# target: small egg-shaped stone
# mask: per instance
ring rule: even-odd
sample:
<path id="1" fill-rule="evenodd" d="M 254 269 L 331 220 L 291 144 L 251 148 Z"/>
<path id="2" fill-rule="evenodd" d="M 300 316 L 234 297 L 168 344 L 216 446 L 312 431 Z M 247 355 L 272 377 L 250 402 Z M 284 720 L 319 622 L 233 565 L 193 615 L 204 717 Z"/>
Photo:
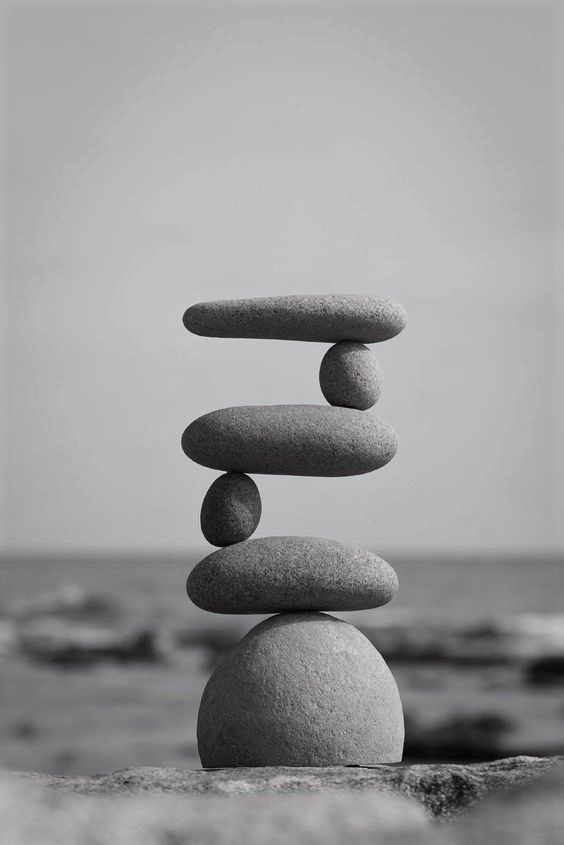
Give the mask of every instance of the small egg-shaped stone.
<path id="1" fill-rule="evenodd" d="M 342 341 L 332 346 L 322 359 L 319 376 L 320 386 L 324 396 L 330 405 L 366 410 L 374 405 L 380 397 L 382 384 L 381 370 L 370 350 L 364 344 L 354 341 Z"/>
<path id="2" fill-rule="evenodd" d="M 227 546 L 247 540 L 255 531 L 259 523 L 262 509 L 260 494 L 255 482 L 246 474 L 235 472 L 230 472 L 217 478 L 207 492 L 202 505 L 200 522 L 202 532 L 209 543 L 216 546 Z"/>

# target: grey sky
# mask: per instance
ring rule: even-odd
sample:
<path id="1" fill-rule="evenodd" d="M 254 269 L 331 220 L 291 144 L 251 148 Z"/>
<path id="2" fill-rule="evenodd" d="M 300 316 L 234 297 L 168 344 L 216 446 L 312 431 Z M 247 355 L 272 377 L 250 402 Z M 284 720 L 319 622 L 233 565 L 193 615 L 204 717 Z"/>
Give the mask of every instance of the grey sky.
<path id="1" fill-rule="evenodd" d="M 198 338 L 185 332 L 180 320 L 187 305 L 204 299 L 306 292 L 363 292 L 400 299 L 411 317 L 407 330 L 396 339 L 373 347 L 384 371 L 384 393 L 375 411 L 396 427 L 400 449 L 392 464 L 369 476 L 336 480 L 256 477 L 264 500 L 260 534 L 306 533 L 369 544 L 376 549 L 428 550 L 543 549 L 561 546 L 555 483 L 555 351 L 554 214 L 553 21 L 548 8 L 180 9 L 152 9 L 23 9 L 10 13 L 7 26 L 8 322 L 7 546 L 12 549 L 192 549 L 205 545 L 198 526 L 200 502 L 216 473 L 192 464 L 180 453 L 180 435 L 187 422 L 208 410 L 233 404 L 323 402 L 316 376 L 326 345 Z"/>

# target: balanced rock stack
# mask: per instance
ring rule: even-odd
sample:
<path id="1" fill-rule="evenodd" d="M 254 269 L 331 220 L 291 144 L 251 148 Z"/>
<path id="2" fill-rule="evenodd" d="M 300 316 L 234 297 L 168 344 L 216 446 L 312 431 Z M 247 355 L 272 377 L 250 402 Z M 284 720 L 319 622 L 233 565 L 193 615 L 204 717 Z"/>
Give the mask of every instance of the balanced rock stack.
<path id="1" fill-rule="evenodd" d="M 186 328 L 195 334 L 218 337 L 261 338 L 332 343 L 319 368 L 321 390 L 330 405 L 288 405 L 231 407 L 206 414 L 189 425 L 182 437 L 183 452 L 197 463 L 225 473 L 212 483 L 201 508 L 201 528 L 208 542 L 221 548 L 197 564 L 188 578 L 187 591 L 194 604 L 211 612 L 241 614 L 277 613 L 253 628 L 215 670 L 203 693 L 198 720 L 198 746 L 203 767 L 368 765 L 401 761 L 404 733 L 402 709 L 396 684 L 382 656 L 355 627 L 322 611 L 347 611 L 379 607 L 392 599 L 398 588 L 396 573 L 383 559 L 359 547 L 316 537 L 279 536 L 250 539 L 261 517 L 261 496 L 249 473 L 334 477 L 367 473 L 388 464 L 396 452 L 397 439 L 389 425 L 366 411 L 379 399 L 381 385 L 380 371 L 365 344 L 388 340 L 402 331 L 407 315 L 400 304 L 367 296 L 319 295 L 220 301 L 194 305 L 183 315 Z"/>

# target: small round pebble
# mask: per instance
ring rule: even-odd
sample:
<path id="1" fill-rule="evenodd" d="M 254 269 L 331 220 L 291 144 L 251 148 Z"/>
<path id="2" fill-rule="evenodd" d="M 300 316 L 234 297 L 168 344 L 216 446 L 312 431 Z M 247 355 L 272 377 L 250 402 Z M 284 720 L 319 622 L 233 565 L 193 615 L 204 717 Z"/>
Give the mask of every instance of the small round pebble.
<path id="1" fill-rule="evenodd" d="M 223 547 L 247 540 L 255 531 L 259 523 L 262 509 L 260 494 L 255 482 L 246 474 L 235 472 L 231 472 L 221 476 L 213 482 L 204 499 L 201 510 L 201 529 L 207 541 L 213 545 Z"/>
<path id="2" fill-rule="evenodd" d="M 397 686 L 383 658 L 362 633 L 346 622 L 323 613 L 301 612 L 272 616 L 252 629 L 216 669 L 204 690 L 198 717 L 198 746 L 203 768 L 219 768 L 243 766 L 367 766 L 401 761 L 404 735 L 402 708 Z"/>
<path id="3" fill-rule="evenodd" d="M 354 341 L 344 341 L 336 344 L 330 348 L 322 359 L 319 376 L 320 386 L 324 396 L 330 405 L 366 410 L 373 406 L 380 397 L 382 384 L 381 370 L 372 353 L 364 344 Z"/>

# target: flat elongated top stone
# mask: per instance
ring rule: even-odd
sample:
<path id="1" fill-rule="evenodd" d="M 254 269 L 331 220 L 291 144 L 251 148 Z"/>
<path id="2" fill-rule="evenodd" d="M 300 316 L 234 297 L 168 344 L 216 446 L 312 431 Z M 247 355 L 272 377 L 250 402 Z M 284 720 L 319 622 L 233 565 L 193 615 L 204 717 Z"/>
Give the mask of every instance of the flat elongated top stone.
<path id="1" fill-rule="evenodd" d="M 195 462 L 213 469 L 247 473 L 331 477 L 363 474 L 380 468 L 392 459 L 397 449 L 397 439 L 393 429 L 376 416 L 353 409 L 339 407 L 312 405 L 275 405 L 271 406 L 243 406 L 220 409 L 198 418 L 187 427 L 182 438 L 183 451 Z"/>
<path id="2" fill-rule="evenodd" d="M 379 607 L 392 599 L 398 588 L 397 576 L 391 566 L 370 551 L 324 538 L 292 536 L 276 536 L 250 540 L 229 546 L 213 553 L 197 564 L 188 578 L 187 591 L 192 601 L 201 608 L 211 612 L 240 614 L 316 610 L 349 611 Z"/>
<path id="3" fill-rule="evenodd" d="M 185 327 L 193 333 L 205 336 L 243 338 L 258 338 L 335 343 L 342 340 L 352 340 L 368 343 L 384 341 L 396 336 L 406 326 L 407 316 L 404 308 L 398 303 L 389 299 L 381 299 L 371 296 L 349 295 L 302 295 L 213 301 L 195 304 L 185 312 L 183 320 Z"/>

